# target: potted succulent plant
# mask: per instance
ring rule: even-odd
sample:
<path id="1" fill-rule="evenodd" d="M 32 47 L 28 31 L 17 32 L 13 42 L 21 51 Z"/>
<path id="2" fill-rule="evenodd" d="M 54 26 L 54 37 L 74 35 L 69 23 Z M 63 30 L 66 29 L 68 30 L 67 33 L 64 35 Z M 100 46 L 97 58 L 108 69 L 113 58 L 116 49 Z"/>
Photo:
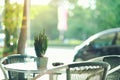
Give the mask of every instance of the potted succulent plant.
<path id="1" fill-rule="evenodd" d="M 46 68 L 48 60 L 48 59 L 49 58 L 44 56 L 47 49 L 48 43 L 47 35 L 46 34 L 44 29 L 43 31 L 42 31 L 37 35 L 34 37 L 34 47 L 36 55 L 38 58 L 38 64 L 37 62 L 38 68 L 41 68 L 39 69 L 43 68 L 42 69 L 45 68 Z"/>

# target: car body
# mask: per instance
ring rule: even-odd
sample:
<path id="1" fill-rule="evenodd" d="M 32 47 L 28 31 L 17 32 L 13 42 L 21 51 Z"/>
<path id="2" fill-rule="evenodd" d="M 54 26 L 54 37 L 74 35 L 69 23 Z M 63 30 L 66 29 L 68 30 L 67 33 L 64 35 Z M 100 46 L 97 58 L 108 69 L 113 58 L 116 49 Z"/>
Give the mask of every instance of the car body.
<path id="1" fill-rule="evenodd" d="M 108 29 L 97 33 L 93 35 L 86 40 L 82 43 L 79 45 L 75 47 L 74 52 L 75 54 L 73 62 L 74 61 L 79 61 L 83 60 L 83 61 L 91 59 L 96 57 L 108 55 L 120 55 L 120 28 L 111 28 L 113 29 Z"/>

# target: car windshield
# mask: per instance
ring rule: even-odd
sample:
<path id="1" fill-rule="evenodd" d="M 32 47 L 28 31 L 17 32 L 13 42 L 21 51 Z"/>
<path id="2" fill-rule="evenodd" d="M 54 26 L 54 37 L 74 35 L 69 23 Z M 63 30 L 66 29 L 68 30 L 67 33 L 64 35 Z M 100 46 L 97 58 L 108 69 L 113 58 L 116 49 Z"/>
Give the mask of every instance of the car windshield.
<path id="1" fill-rule="evenodd" d="M 94 45 L 96 48 L 108 46 L 112 45 L 112 41 L 115 35 L 116 34 L 108 34 L 110 35 L 103 36 L 99 38 L 94 41 L 93 41 L 95 45 Z"/>

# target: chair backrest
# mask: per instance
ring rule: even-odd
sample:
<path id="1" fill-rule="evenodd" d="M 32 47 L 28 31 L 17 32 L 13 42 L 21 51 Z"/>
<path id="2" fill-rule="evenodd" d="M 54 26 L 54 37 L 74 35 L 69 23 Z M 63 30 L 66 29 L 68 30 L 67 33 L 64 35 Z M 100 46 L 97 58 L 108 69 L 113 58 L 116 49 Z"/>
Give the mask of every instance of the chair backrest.
<path id="1" fill-rule="evenodd" d="M 0 63 L 0 69 L 3 75 L 1 79 L 1 76 L 0 79 L 8 80 L 7 74 L 5 70 L 2 66 L 2 63 Z"/>
<path id="2" fill-rule="evenodd" d="M 119 80 L 120 78 L 120 55 L 106 55 L 108 56 L 104 56 L 91 59 L 88 61 L 97 61 L 106 62 L 110 64 L 111 68 L 108 72 L 107 79 L 108 80 Z"/>
<path id="3" fill-rule="evenodd" d="M 3 57 L 1 60 L 2 67 L 4 70 L 4 65 L 9 64 L 20 62 L 34 61 L 38 59 L 35 58 L 37 57 L 31 56 L 20 54 L 12 54 L 14 55 L 10 55 L 6 57 Z M 8 71 L 8 74 L 9 80 L 25 80 L 25 75 L 26 74 L 22 73 L 18 72 L 20 73 L 12 71 Z"/>
<path id="4" fill-rule="evenodd" d="M 80 63 L 76 63 L 70 64 L 69 63 L 68 68 L 66 72 L 67 72 L 67 80 L 105 80 L 107 71 L 108 70 L 109 64 L 105 62 L 78 62 Z"/>

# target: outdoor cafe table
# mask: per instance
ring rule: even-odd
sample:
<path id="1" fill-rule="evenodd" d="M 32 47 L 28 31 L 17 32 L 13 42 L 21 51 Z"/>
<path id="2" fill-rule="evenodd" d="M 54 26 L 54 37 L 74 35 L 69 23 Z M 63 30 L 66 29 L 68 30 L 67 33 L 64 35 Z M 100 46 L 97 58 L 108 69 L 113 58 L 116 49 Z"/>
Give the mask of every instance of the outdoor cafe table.
<path id="1" fill-rule="evenodd" d="M 57 67 L 54 67 L 42 69 L 38 69 L 36 63 L 34 62 L 26 62 L 24 63 L 14 63 L 5 65 L 4 68 L 9 71 L 20 72 L 21 73 L 25 73 L 26 75 L 27 80 L 35 80 L 35 78 L 33 79 L 31 78 L 31 74 L 35 74 L 44 75 L 44 73 L 49 72 L 46 74 L 49 74 L 49 80 L 52 80 L 56 78 L 54 78 L 57 73 L 61 73 L 66 71 L 65 68 L 66 67 L 68 66 L 65 65 Z"/>

